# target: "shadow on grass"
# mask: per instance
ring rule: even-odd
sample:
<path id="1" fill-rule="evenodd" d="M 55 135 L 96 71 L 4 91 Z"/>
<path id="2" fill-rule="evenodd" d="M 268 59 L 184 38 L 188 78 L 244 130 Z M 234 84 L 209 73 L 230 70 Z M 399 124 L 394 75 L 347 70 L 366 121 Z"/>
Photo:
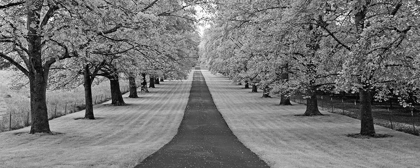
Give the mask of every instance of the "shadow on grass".
<path id="1" fill-rule="evenodd" d="M 63 135 L 64 133 L 57 132 L 45 133 L 39 133 L 31 134 L 28 132 L 17 132 L 12 134 L 17 136 L 26 135 L 33 135 L 42 136 L 57 135 Z"/>
<path id="2" fill-rule="evenodd" d="M 95 117 L 95 119 L 90 119 L 82 117 L 76 117 L 78 118 L 74 118 L 74 120 L 101 120 L 106 118 L 104 117 Z"/>
<path id="3" fill-rule="evenodd" d="M 385 134 L 376 134 L 372 136 L 366 135 L 362 135 L 359 133 L 355 133 L 357 134 L 347 134 L 346 136 L 348 137 L 360 139 L 364 139 L 377 138 L 388 138 L 393 137 L 393 135 Z"/>
<path id="4" fill-rule="evenodd" d="M 316 115 L 307 115 L 301 114 L 297 114 L 293 116 L 304 117 L 325 117 L 330 116 L 330 114 L 326 114 Z"/>

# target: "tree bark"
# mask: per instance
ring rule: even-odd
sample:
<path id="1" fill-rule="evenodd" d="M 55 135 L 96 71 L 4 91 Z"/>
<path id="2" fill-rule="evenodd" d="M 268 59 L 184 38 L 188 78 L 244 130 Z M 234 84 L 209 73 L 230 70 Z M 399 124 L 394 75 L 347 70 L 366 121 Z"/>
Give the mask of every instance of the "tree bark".
<path id="1" fill-rule="evenodd" d="M 307 96 L 309 96 L 310 97 L 306 99 L 307 103 L 306 104 L 306 110 L 304 114 L 304 116 L 311 116 L 322 115 L 319 110 L 318 108 L 317 99 L 316 88 L 312 87 L 310 87 L 307 91 Z"/>
<path id="2" fill-rule="evenodd" d="M 279 105 L 292 105 L 290 101 L 290 97 L 286 95 L 288 94 L 286 93 L 282 93 L 280 96 L 281 99 Z"/>
<path id="3" fill-rule="evenodd" d="M 31 127 L 30 134 L 39 133 L 51 133 L 49 125 L 47 108 L 46 101 L 46 91 L 48 75 L 49 67 L 43 67 L 42 54 L 42 38 L 39 34 L 40 26 L 41 12 L 43 1 L 26 1 L 27 15 L 27 23 L 28 35 L 27 39 L 28 43 L 28 52 L 29 60 L 27 63 L 29 72 L 28 76 L 30 81 L 30 90 L 31 119 Z"/>
<path id="4" fill-rule="evenodd" d="M 95 119 L 93 109 L 92 91 L 92 85 L 91 74 L 89 69 L 89 65 L 87 65 L 85 66 L 84 75 L 84 82 L 85 100 L 85 106 L 86 104 L 85 113 L 85 119 Z"/>
<path id="5" fill-rule="evenodd" d="M 360 102 L 361 122 L 361 130 L 360 134 L 362 135 L 373 136 L 375 135 L 375 131 L 373 119 L 371 104 L 371 91 L 370 89 L 366 89 L 360 88 L 359 90 Z"/>
<path id="6" fill-rule="evenodd" d="M 156 77 L 155 80 L 155 84 L 160 84 L 160 82 L 159 77 Z"/>
<path id="7" fill-rule="evenodd" d="M 110 81 L 111 90 L 112 104 L 115 106 L 120 106 L 125 105 L 125 103 L 122 96 L 120 89 L 119 80 L 118 76 L 111 78 Z"/>
<path id="8" fill-rule="evenodd" d="M 30 132 L 31 134 L 38 133 L 51 133 L 49 125 L 48 115 L 46 101 L 46 90 L 47 82 L 46 78 L 49 76 L 44 73 L 45 72 L 34 71 L 36 72 L 30 72 L 30 91 L 31 119 L 31 128 Z"/>
<path id="9" fill-rule="evenodd" d="M 130 91 L 129 97 L 132 98 L 138 98 L 137 89 L 135 78 L 134 76 L 130 75 L 128 79 L 129 79 L 129 89 L 130 87 L 129 91 Z"/>
<path id="10" fill-rule="evenodd" d="M 155 78 L 152 76 L 150 76 L 149 79 L 149 88 L 155 88 Z"/>
<path id="11" fill-rule="evenodd" d="M 250 92 L 257 92 L 258 89 L 256 84 L 254 83 L 252 86 L 252 91 Z"/>

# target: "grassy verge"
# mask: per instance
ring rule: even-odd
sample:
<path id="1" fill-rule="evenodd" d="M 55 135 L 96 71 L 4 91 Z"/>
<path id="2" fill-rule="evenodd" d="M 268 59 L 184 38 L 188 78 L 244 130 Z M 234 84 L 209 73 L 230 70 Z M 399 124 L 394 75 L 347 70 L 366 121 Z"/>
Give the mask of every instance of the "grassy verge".
<path id="1" fill-rule="evenodd" d="M 11 95 L 11 97 L 4 98 L 6 109 L 4 113 L 0 117 L 0 132 L 5 131 L 22 128 L 30 125 L 30 101 L 28 97 L 28 91 L 23 91 L 21 90 L 15 91 L 8 91 L 6 95 Z M 48 115 L 49 119 L 55 118 L 71 113 L 85 109 L 84 87 L 81 86 L 73 90 L 69 90 L 47 91 L 47 101 Z M 105 102 L 111 98 L 109 82 L 105 81 L 97 85 L 93 86 L 92 90 L 93 104 L 99 104 Z M 129 92 L 128 84 L 128 80 L 120 80 L 120 88 L 123 93 Z"/>
<path id="2" fill-rule="evenodd" d="M 398 105 L 388 106 L 381 103 L 376 103 L 372 105 L 372 111 L 374 119 L 375 124 L 403 132 L 419 136 L 420 122 L 420 113 L 416 112 L 411 113 L 410 111 Z M 328 95 L 318 96 L 318 103 L 319 107 L 326 111 L 340 114 L 348 116 L 356 119 L 360 119 L 360 115 L 359 102 L 354 99 L 332 97 Z M 297 103 L 303 104 L 307 103 L 306 102 L 301 95 L 292 96 L 292 100 Z"/>

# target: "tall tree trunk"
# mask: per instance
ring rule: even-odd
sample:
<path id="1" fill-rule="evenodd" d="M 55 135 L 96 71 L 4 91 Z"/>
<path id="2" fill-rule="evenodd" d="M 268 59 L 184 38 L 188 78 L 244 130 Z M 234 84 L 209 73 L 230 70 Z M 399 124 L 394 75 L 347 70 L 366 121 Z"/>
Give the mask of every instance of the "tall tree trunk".
<path id="1" fill-rule="evenodd" d="M 51 133 L 49 125 L 48 116 L 47 106 L 46 101 L 46 93 L 47 79 L 46 81 L 47 76 L 44 72 L 40 72 L 34 71 L 36 72 L 30 72 L 30 91 L 31 119 L 31 128 L 30 132 L 31 134 L 36 133 Z"/>
<path id="2" fill-rule="evenodd" d="M 150 76 L 149 79 L 149 88 L 155 88 L 155 78 L 152 76 Z"/>
<path id="3" fill-rule="evenodd" d="M 252 86 L 252 91 L 250 92 L 257 92 L 258 89 L 256 84 L 254 82 Z"/>
<path id="4" fill-rule="evenodd" d="M 92 85 L 91 74 L 89 69 L 89 65 L 87 65 L 85 66 L 84 75 L 84 82 L 85 100 L 86 107 L 85 110 L 85 119 L 95 119 L 93 109 L 92 92 Z"/>
<path id="5" fill-rule="evenodd" d="M 122 94 L 120 90 L 119 80 L 118 76 L 114 76 L 116 77 L 110 78 L 111 94 L 112 99 L 112 103 L 114 106 L 118 106 L 125 105 L 125 103 L 123 99 Z"/>
<path id="6" fill-rule="evenodd" d="M 130 75 L 128 79 L 129 79 L 129 89 L 130 87 L 129 91 L 130 91 L 129 97 L 132 98 L 138 98 L 137 89 L 135 78 L 133 75 Z"/>
<path id="7" fill-rule="evenodd" d="M 305 116 L 309 116 L 322 115 L 319 110 L 318 108 L 317 99 L 316 88 L 312 87 L 309 87 L 307 91 L 307 96 L 309 96 L 310 97 L 306 99 L 307 103 L 306 104 L 306 110 L 304 114 Z"/>
<path id="8" fill-rule="evenodd" d="M 360 105 L 361 119 L 361 127 L 360 134 L 362 135 L 373 136 L 375 135 L 375 131 L 374 127 L 373 120 L 371 105 L 371 90 L 368 88 L 359 88 Z M 365 23 L 367 12 L 368 12 L 367 7 L 371 4 L 371 0 L 358 0 L 357 4 L 358 12 L 354 14 L 356 15 L 354 17 L 356 30 L 358 34 L 357 40 L 361 40 L 361 34 L 362 34 L 365 27 Z M 366 53 L 370 46 L 370 45 L 369 41 L 368 43 L 363 45 L 364 46 L 360 48 L 361 52 L 362 53 Z M 362 81 L 360 80 L 360 82 L 364 82 Z"/>
<path id="9" fill-rule="evenodd" d="M 375 135 L 375 131 L 373 119 L 371 104 L 371 90 L 369 89 L 364 89 L 360 88 L 359 90 L 360 102 L 361 122 L 361 130 L 360 134 L 362 135 L 373 136 Z"/>
<path id="10" fill-rule="evenodd" d="M 29 59 L 27 63 L 29 72 L 28 76 L 30 81 L 30 97 L 31 113 L 31 128 L 30 133 L 51 133 L 49 125 L 47 108 L 46 101 L 46 91 L 49 67 L 43 67 L 42 54 L 42 40 L 39 34 L 40 26 L 39 28 L 41 16 L 40 18 L 43 1 L 30 0 L 26 2 L 27 13 L 28 45 L 28 51 Z"/>
<path id="11" fill-rule="evenodd" d="M 245 89 L 249 89 L 249 84 L 247 80 L 245 80 Z"/>
<path id="12" fill-rule="evenodd" d="M 159 77 L 156 77 L 155 80 L 155 84 L 160 84 L 160 82 Z"/>

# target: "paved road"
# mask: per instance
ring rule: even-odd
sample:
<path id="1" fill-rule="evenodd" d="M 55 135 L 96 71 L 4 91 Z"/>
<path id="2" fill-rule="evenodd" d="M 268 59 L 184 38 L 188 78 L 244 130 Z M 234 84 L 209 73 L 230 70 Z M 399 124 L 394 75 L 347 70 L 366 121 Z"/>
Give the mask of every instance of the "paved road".
<path id="1" fill-rule="evenodd" d="M 177 134 L 171 141 L 155 153 L 148 157 L 135 167 L 138 168 L 196 168 L 200 167 L 219 168 L 225 167 L 228 168 L 253 168 L 268 167 L 266 163 L 258 158 L 259 157 L 243 145 L 233 134 L 227 125 L 214 103 L 201 71 L 194 71 L 192 86 L 189 99 L 185 113 Z M 200 70 L 198 67 L 196 70 Z"/>

